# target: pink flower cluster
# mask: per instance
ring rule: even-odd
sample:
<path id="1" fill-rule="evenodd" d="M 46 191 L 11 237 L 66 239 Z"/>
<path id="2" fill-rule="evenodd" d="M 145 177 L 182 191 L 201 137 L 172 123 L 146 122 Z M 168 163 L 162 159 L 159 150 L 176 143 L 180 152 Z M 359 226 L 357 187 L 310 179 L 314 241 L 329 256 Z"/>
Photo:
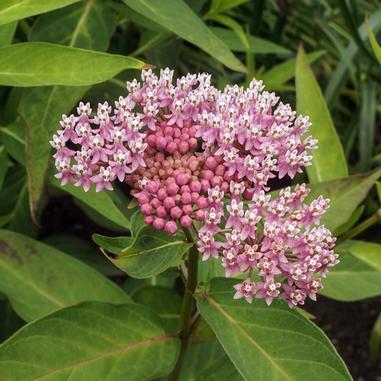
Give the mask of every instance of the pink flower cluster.
<path id="1" fill-rule="evenodd" d="M 112 190 L 112 182 L 117 179 L 132 186 L 132 193 L 137 199 L 148 223 L 171 234 L 177 231 L 179 222 L 183 227 L 189 227 L 193 220 L 203 220 L 205 208 L 209 206 L 207 191 L 217 185 L 225 192 L 229 193 L 229 181 L 243 182 L 245 186 L 244 198 L 251 199 L 254 192 L 267 188 L 268 180 L 278 174 L 279 178 L 288 175 L 292 177 L 312 160 L 307 150 L 316 149 L 316 141 L 310 137 L 302 139 L 310 124 L 307 117 L 296 117 L 289 105 L 279 102 L 275 94 L 263 91 L 262 81 L 253 80 L 247 89 L 236 86 L 226 86 L 222 92 L 211 85 L 211 77 L 207 74 L 189 74 L 180 78 L 173 84 L 173 72 L 167 68 L 157 76 L 150 70 L 142 71 L 142 84 L 135 80 L 127 83 L 128 95 L 116 101 L 114 111 L 107 103 L 99 104 L 96 115 L 92 117 L 90 105 L 81 102 L 77 109 L 77 115 L 63 116 L 60 129 L 50 143 L 57 151 L 54 155 L 58 172 L 56 176 L 64 184 L 71 182 L 87 191 L 93 182 L 98 192 L 104 188 Z"/>
<path id="2" fill-rule="evenodd" d="M 244 298 L 251 304 L 253 297 L 264 299 L 270 305 L 274 297 L 285 299 L 290 307 L 303 305 L 307 296 L 314 300 L 318 291 L 323 287 L 320 276 L 325 277 L 330 267 L 338 264 L 338 256 L 333 251 L 335 240 L 330 231 L 318 222 L 329 206 L 329 201 L 321 196 L 307 205 L 304 201 L 310 190 L 304 185 L 296 185 L 293 192 L 290 187 L 281 190 L 278 196 L 273 199 L 262 190 L 255 192 L 250 202 L 243 201 L 241 197 L 245 184 L 232 182 L 230 186 L 231 199 L 224 214 L 223 193 L 218 186 L 209 190 L 210 206 L 206 212 L 204 225 L 199 231 L 198 246 L 204 261 L 210 257 L 221 259 L 227 277 L 238 274 L 246 273 L 244 282 L 234 285 L 236 292 L 233 298 Z"/>

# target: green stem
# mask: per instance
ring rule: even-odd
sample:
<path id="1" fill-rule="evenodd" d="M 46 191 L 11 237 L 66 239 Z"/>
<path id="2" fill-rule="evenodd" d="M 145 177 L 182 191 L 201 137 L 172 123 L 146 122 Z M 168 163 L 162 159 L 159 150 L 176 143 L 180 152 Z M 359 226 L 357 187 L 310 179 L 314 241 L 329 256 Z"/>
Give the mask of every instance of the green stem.
<path id="1" fill-rule="evenodd" d="M 191 321 L 193 306 L 193 295 L 197 285 L 198 261 L 198 251 L 196 246 L 194 244 L 189 251 L 187 268 L 188 270 L 187 279 L 182 304 L 180 316 L 180 330 L 178 336 L 181 341 L 180 353 L 174 369 L 169 379 L 171 381 L 177 381 L 184 361 L 189 342 L 189 338 L 191 333 Z M 192 238 L 189 232 L 187 230 L 186 234 L 189 241 L 193 242 Z"/>
<path id="2" fill-rule="evenodd" d="M 374 224 L 378 222 L 381 218 L 381 209 L 378 210 L 378 211 L 358 225 L 349 231 L 345 233 L 338 238 L 337 243 L 342 243 L 342 242 L 353 238 L 357 236 Z"/>

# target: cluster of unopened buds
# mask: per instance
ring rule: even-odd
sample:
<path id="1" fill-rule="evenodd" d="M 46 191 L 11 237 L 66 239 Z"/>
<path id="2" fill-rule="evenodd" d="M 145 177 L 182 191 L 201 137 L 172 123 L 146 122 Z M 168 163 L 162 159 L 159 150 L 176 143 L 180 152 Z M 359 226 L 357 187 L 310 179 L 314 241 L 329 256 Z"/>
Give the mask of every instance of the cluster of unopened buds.
<path id="1" fill-rule="evenodd" d="M 222 92 L 211 85 L 211 77 L 207 74 L 189 74 L 180 78 L 173 84 L 173 72 L 167 68 L 157 76 L 150 70 L 142 71 L 142 83 L 135 80 L 127 82 L 128 96 L 119 98 L 113 109 L 107 102 L 99 105 L 94 116 L 89 104 L 79 103 L 77 115 L 63 116 L 60 127 L 50 144 L 55 148 L 56 176 L 64 184 L 71 182 L 87 191 L 94 182 L 97 191 L 104 189 L 112 190 L 114 181 L 126 182 L 131 188 L 131 193 L 137 200 L 146 223 L 174 235 L 179 227 L 188 228 L 196 221 L 204 225 L 200 231 L 200 248 L 205 258 L 221 255 L 228 276 L 235 272 L 249 269 L 250 276 L 238 289 L 236 296 L 243 296 L 250 301 L 253 295 L 271 300 L 265 292 L 265 287 L 275 288 L 271 295 L 280 295 L 280 277 L 286 278 L 291 263 L 300 263 L 304 278 L 288 280 L 282 295 L 294 295 L 294 288 L 305 292 L 319 288 L 320 281 L 310 278 L 312 270 L 305 271 L 300 258 L 307 252 L 293 246 L 298 239 L 288 237 L 292 234 L 299 236 L 307 233 L 317 237 L 311 245 L 329 238 L 329 232 L 323 227 L 317 227 L 308 232 L 307 224 L 308 207 L 302 207 L 295 201 L 288 203 L 285 193 L 281 201 L 269 203 L 265 193 L 269 190 L 268 183 L 271 178 L 288 176 L 292 178 L 312 161 L 308 150 L 316 149 L 316 140 L 304 136 L 310 125 L 308 118 L 296 115 L 289 105 L 283 104 L 275 94 L 264 91 L 262 81 L 253 80 L 247 89 L 237 86 L 226 86 Z M 244 270 L 242 251 L 249 244 L 263 255 Z M 221 195 L 225 196 L 229 204 L 227 210 L 231 214 L 237 207 L 244 217 L 229 217 L 223 230 L 218 227 L 224 218 Z M 250 280 L 253 273 L 261 274 L 261 268 L 268 265 L 265 258 L 269 260 L 276 272 L 265 276 L 262 283 L 255 284 Z M 283 255 L 270 257 L 266 252 L 274 249 L 267 247 L 271 239 L 285 246 Z M 248 210 L 256 211 L 255 223 L 245 217 L 248 211 L 242 211 L 240 198 L 253 203 Z M 318 214 L 325 210 L 328 204 L 319 199 L 309 208 L 320 207 Z M 334 240 L 330 235 L 331 242 L 317 246 L 325 253 L 332 248 Z M 239 228 L 239 245 L 229 247 L 229 242 L 237 232 Z M 232 268 L 228 259 L 233 254 L 240 259 L 240 264 Z M 335 262 L 331 257 L 329 264 L 316 267 L 324 276 L 326 268 Z M 254 208 L 255 199 L 267 200 L 261 207 Z M 308 220 L 312 224 L 318 223 L 318 217 Z M 264 229 L 256 228 L 257 224 L 264 224 Z M 293 233 L 282 231 L 294 227 Z M 311 297 L 317 292 L 311 291 L 307 295 Z M 258 236 L 261 229 L 265 239 Z M 265 235 L 273 234 L 276 239 L 270 238 Z M 298 294 L 297 298 L 302 302 L 303 296 Z M 219 239 L 227 239 L 223 245 Z M 214 196 L 220 194 L 217 202 Z"/>

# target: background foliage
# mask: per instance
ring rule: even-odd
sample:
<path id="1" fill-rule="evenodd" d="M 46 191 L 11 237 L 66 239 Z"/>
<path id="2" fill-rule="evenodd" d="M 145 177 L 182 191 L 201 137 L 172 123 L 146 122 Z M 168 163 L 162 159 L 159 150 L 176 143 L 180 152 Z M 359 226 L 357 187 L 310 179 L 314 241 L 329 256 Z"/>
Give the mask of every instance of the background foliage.
<path id="1" fill-rule="evenodd" d="M 378 180 L 381 175 L 380 108 L 381 52 L 376 37 L 381 29 L 381 2 L 376 0 L 304 1 L 246 0 L 85 0 L 3 0 L 0 4 L 0 298 L 0 338 L 3 342 L 21 327 L 17 333 L 0 346 L 0 380 L 59 379 L 63 377 L 120 380 L 129 372 L 129 380 L 142 380 L 168 376 L 174 365 L 180 347 L 175 335 L 179 319 L 181 280 L 177 267 L 184 268 L 184 255 L 189 248 L 182 235 L 171 237 L 145 226 L 123 187 L 114 192 L 86 193 L 71 185 L 61 188 L 54 176 L 49 141 L 63 113 L 69 114 L 79 100 L 112 102 L 125 93 L 125 80 L 139 76 L 143 67 L 173 67 L 177 76 L 191 72 L 205 71 L 211 73 L 218 87 L 231 83 L 247 84 L 253 77 L 263 80 L 267 89 L 276 91 L 300 113 L 311 116 L 313 136 L 319 140 L 319 150 L 314 153 L 313 165 L 295 182 L 308 181 L 312 187 L 311 198 L 322 194 L 331 198 L 331 207 L 322 220 L 338 236 L 340 263 L 326 280 L 322 295 L 338 301 L 353 302 L 381 295 L 381 245 L 379 231 L 381 186 Z M 206 262 L 199 269 L 199 278 L 203 284 L 197 295 L 198 314 L 191 335 L 191 344 L 180 375 L 180 380 L 286 380 L 346 380 L 351 378 L 345 366 L 324 334 L 301 313 L 288 311 L 280 304 L 267 309 L 257 301 L 252 307 L 231 301 L 230 282 L 214 279 L 222 274 L 218 264 Z M 378 359 L 381 340 L 381 325 L 378 317 L 370 337 L 370 358 Z M 35 348 L 42 348 L 48 355 L 41 364 Z M 288 185 L 287 181 L 274 184 L 274 189 Z M 319 302 L 314 307 L 314 314 L 319 315 Z M 375 301 L 373 315 L 381 307 Z M 379 372 L 376 364 L 368 372 Z M 143 357 L 144 365 L 136 366 Z"/>

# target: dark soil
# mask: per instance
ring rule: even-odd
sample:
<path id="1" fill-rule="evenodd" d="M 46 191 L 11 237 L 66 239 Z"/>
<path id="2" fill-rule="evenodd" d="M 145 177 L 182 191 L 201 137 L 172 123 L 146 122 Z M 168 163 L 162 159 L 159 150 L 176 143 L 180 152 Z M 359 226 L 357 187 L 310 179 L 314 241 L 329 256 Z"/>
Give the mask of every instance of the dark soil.
<path id="1" fill-rule="evenodd" d="M 370 361 L 368 345 L 372 328 L 381 310 L 381 298 L 376 298 L 358 302 L 340 302 L 320 296 L 316 303 L 310 303 L 306 306 L 306 310 L 316 316 L 315 323 L 324 330 L 346 363 L 355 381 L 381 381 L 381 356 L 374 362 Z"/>

